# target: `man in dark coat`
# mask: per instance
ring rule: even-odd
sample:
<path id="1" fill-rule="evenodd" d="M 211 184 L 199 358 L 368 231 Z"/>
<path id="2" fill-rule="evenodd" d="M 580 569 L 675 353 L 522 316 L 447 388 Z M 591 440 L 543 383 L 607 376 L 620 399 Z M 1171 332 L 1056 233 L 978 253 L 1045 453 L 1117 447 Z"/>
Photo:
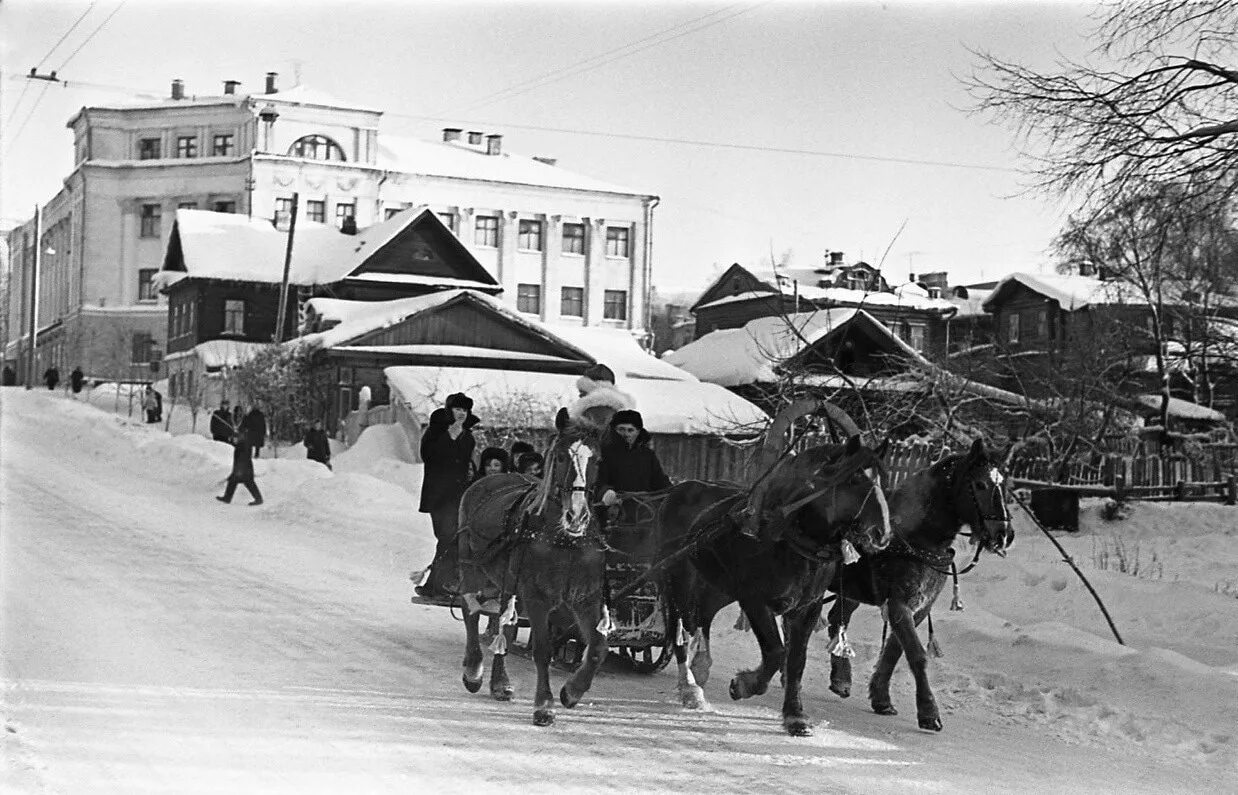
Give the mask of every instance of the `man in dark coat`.
<path id="1" fill-rule="evenodd" d="M 16 376 L 16 372 L 12 367 L 5 365 L 3 369 L 3 386 L 11 386 L 16 385 L 17 378 Z"/>
<path id="2" fill-rule="evenodd" d="M 211 414 L 210 429 L 213 441 L 229 442 L 234 432 L 232 421 L 232 413 L 227 399 L 222 399 L 218 409 Z"/>
<path id="3" fill-rule="evenodd" d="M 84 379 L 84 374 L 79 365 L 71 372 L 70 380 L 71 388 L 73 393 L 76 394 L 80 393 L 83 387 Z"/>
<path id="4" fill-rule="evenodd" d="M 331 453 L 328 437 L 324 429 L 322 420 L 315 420 L 311 428 L 306 431 L 303 442 L 307 450 L 307 459 L 319 462 L 331 469 L 330 458 Z"/>
<path id="5" fill-rule="evenodd" d="M 420 444 L 420 453 L 425 468 L 419 510 L 430 515 L 437 544 L 435 556 L 428 573 L 417 590 L 418 595 L 431 597 L 443 595 L 449 579 L 454 578 L 456 566 L 455 538 L 458 527 L 458 513 L 461 496 L 470 483 L 472 459 L 475 443 L 471 430 L 480 420 L 470 412 L 474 402 L 463 393 L 454 393 L 447 398 L 445 407 L 434 410 Z"/>
<path id="6" fill-rule="evenodd" d="M 61 379 L 58 368 L 54 365 L 53 365 L 44 372 L 44 380 L 49 390 L 54 390 Z"/>
<path id="7" fill-rule="evenodd" d="M 162 415 L 163 403 L 163 398 L 162 393 L 157 390 L 153 390 L 153 392 L 156 404 L 156 421 L 160 423 L 163 419 Z"/>
<path id="8" fill-rule="evenodd" d="M 263 504 L 263 499 L 254 479 L 254 471 L 250 445 L 243 433 L 238 431 L 231 439 L 234 445 L 233 462 L 233 468 L 227 479 L 227 484 L 224 495 L 215 497 L 221 502 L 230 503 L 238 485 L 245 485 L 253 498 L 249 505 L 254 506 Z"/>
<path id="9" fill-rule="evenodd" d="M 260 457 L 260 452 L 265 443 L 267 432 L 267 426 L 264 413 L 255 405 L 245 416 L 241 422 L 240 426 L 246 437 L 252 445 L 254 457 Z"/>
<path id="10" fill-rule="evenodd" d="M 603 439 L 600 452 L 601 458 L 598 469 L 596 493 L 602 503 L 610 507 L 617 503 L 622 493 L 655 491 L 668 488 L 672 485 L 650 445 L 650 434 L 644 429 L 642 416 L 637 410 L 626 409 L 615 412 L 610 421 L 608 431 Z"/>

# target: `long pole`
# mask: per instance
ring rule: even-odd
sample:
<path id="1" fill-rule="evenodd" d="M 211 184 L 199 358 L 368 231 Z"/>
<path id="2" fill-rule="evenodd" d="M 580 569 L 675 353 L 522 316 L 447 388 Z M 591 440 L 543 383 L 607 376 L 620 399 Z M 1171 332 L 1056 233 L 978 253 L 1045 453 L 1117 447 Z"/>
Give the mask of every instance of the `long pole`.
<path id="1" fill-rule="evenodd" d="M 299 194 L 294 192 L 292 198 L 292 204 L 289 227 L 277 315 L 276 327 L 273 339 L 276 344 L 282 342 L 286 313 L 286 308 L 289 286 L 290 268 L 294 239 L 296 221 L 298 212 Z"/>
<path id="2" fill-rule="evenodd" d="M 41 209 L 37 203 L 34 208 L 34 250 L 31 280 L 30 310 L 28 328 L 29 339 L 26 386 L 27 390 L 32 389 L 34 383 L 36 370 L 35 361 L 35 348 L 37 329 L 39 278 L 42 248 L 41 241 Z"/>

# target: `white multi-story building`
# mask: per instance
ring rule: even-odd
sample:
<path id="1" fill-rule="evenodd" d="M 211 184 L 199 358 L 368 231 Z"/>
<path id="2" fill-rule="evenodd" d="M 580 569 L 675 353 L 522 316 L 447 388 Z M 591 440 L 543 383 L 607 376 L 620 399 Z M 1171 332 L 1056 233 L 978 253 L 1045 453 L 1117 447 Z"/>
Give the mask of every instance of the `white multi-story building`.
<path id="1" fill-rule="evenodd" d="M 379 135 L 381 111 L 351 106 L 303 87 L 277 91 L 275 73 L 268 73 L 264 93 L 243 94 L 235 81 L 226 81 L 221 95 L 191 96 L 174 80 L 169 99 L 143 104 L 85 107 L 67 122 L 74 134 L 75 168 L 42 212 L 37 322 L 36 377 L 49 365 L 81 366 L 90 377 L 149 378 L 149 363 L 165 349 L 166 305 L 151 280 L 161 266 L 176 209 L 190 207 L 280 220 L 297 195 L 299 218 L 365 227 L 411 205 L 430 205 L 504 288 L 501 299 L 519 311 L 544 321 L 620 327 L 642 334 L 648 325 L 652 215 L 659 198 L 650 193 L 617 186 L 558 168 L 553 160 L 505 153 L 501 135 L 447 128 L 438 142 Z M 22 373 L 28 335 L 35 254 L 34 219 L 8 232 L 11 262 L 5 361 Z"/>

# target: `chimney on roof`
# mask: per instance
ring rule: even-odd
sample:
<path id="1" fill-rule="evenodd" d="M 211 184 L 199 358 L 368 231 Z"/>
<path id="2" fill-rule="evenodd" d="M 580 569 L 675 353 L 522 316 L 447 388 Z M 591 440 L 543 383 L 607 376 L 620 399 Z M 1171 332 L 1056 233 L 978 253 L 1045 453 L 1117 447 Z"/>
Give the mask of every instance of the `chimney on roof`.
<path id="1" fill-rule="evenodd" d="M 931 298 L 937 298 L 948 292 L 948 273 L 944 271 L 921 274 L 919 282 L 928 292 Z"/>
<path id="2" fill-rule="evenodd" d="M 224 95 L 233 95 L 236 93 L 236 89 L 242 82 L 235 80 L 225 80 L 223 84 L 224 88 Z"/>
<path id="3" fill-rule="evenodd" d="M 460 128 L 442 128 L 442 138 L 443 142 L 460 141 L 463 130 Z"/>
<path id="4" fill-rule="evenodd" d="M 840 251 L 832 251 L 828 253 L 829 263 L 830 267 L 838 267 L 843 265 L 844 252 Z"/>
<path id="5" fill-rule="evenodd" d="M 540 162 L 549 166 L 557 166 L 557 158 L 548 157 L 540 156 L 534 156 L 533 160 Z"/>
<path id="6" fill-rule="evenodd" d="M 341 221 L 340 231 L 344 234 L 349 235 L 356 235 L 358 230 L 355 216 L 347 215 Z"/>
<path id="7" fill-rule="evenodd" d="M 483 141 L 483 133 L 479 131 L 468 131 L 468 141 L 469 145 L 480 145 Z"/>
<path id="8" fill-rule="evenodd" d="M 486 135 L 486 154 L 494 156 L 500 155 L 502 151 L 502 135 L 498 134 Z"/>
<path id="9" fill-rule="evenodd" d="M 171 99 L 176 100 L 182 100 L 184 97 L 184 85 L 183 80 L 178 78 L 173 80 L 171 84 Z"/>
<path id="10" fill-rule="evenodd" d="M 276 84 L 276 79 L 279 73 L 273 72 L 266 72 L 265 93 L 268 94 L 272 94 L 277 93 Z"/>

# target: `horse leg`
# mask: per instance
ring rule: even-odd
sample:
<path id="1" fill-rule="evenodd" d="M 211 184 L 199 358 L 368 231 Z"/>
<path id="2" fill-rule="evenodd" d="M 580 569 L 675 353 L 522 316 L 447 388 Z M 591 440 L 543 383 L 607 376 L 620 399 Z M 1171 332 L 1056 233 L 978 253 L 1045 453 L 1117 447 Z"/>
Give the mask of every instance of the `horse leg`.
<path id="1" fill-rule="evenodd" d="M 476 693 L 480 689 L 484 675 L 484 659 L 479 636 L 479 627 L 480 613 L 471 612 L 465 607 L 463 621 L 466 632 L 466 644 L 465 653 L 462 665 L 463 670 L 462 681 L 466 690 L 471 693 Z"/>
<path id="2" fill-rule="evenodd" d="M 581 665 L 562 687 L 560 693 L 560 701 L 565 707 L 572 708 L 591 687 L 595 674 L 608 652 L 606 637 L 596 629 L 602 618 L 602 602 L 600 596 L 590 609 L 583 613 L 573 610 L 573 615 L 582 638 L 587 638 L 587 645 Z"/>
<path id="3" fill-rule="evenodd" d="M 938 707 L 927 675 L 928 657 L 925 647 L 921 644 L 916 628 L 928 613 L 913 615 L 910 609 L 900 603 L 897 622 L 892 613 L 891 620 L 892 630 L 898 633 L 916 684 L 917 723 L 920 728 L 931 731 L 941 731 L 943 727 Z"/>
<path id="4" fill-rule="evenodd" d="M 753 670 L 741 670 L 731 680 L 729 691 L 732 698 L 738 700 L 765 693 L 772 678 L 781 669 L 785 656 L 785 650 L 775 616 L 771 610 L 760 600 L 741 600 L 741 607 L 748 618 L 761 650 L 762 661 L 759 667 Z"/>
<path id="5" fill-rule="evenodd" d="M 701 629 L 691 627 L 691 622 L 680 619 L 676 623 L 675 644 L 673 648 L 678 670 L 678 689 L 682 705 L 685 709 L 703 710 L 709 708 L 703 690 L 696 680 L 693 668 L 696 656 L 700 653 Z M 681 638 L 690 633 L 685 642 L 681 644 Z"/>
<path id="6" fill-rule="evenodd" d="M 535 695 L 534 726 L 550 726 L 554 721 L 554 700 L 549 681 L 549 668 L 553 652 L 550 634 L 549 617 L 549 605 L 541 600 L 533 600 L 525 602 L 528 615 L 535 666 L 537 673 L 537 681 Z"/>
<path id="7" fill-rule="evenodd" d="M 886 715 L 898 715 L 897 710 L 893 707 L 889 693 L 889 685 L 892 674 L 903 653 L 903 648 L 897 635 L 891 633 L 887 638 L 883 646 L 876 666 L 869 682 L 869 694 L 870 704 L 875 713 Z"/>
<path id="8" fill-rule="evenodd" d="M 493 698 L 500 701 L 508 701 L 512 699 L 514 691 L 505 667 L 506 651 L 502 653 L 494 653 L 490 681 L 490 691 Z M 505 640 L 506 648 L 510 649 L 515 642 L 517 631 L 516 624 L 497 627 L 497 631 L 502 633 Z"/>
<path id="9" fill-rule="evenodd" d="M 844 698 L 849 697 L 851 688 L 852 678 L 851 661 L 849 657 L 830 654 L 831 668 L 829 690 Z M 858 607 L 860 603 L 839 595 L 835 603 L 831 608 L 828 614 L 828 632 L 831 640 L 837 636 L 841 628 L 849 623 L 852 614 Z"/>
<path id="10" fill-rule="evenodd" d="M 712 623 L 718 610 L 725 605 L 710 605 L 710 607 L 701 611 L 698 617 L 698 628 L 693 639 L 697 642 L 697 652 L 693 655 L 690 666 L 698 684 L 703 688 L 709 680 L 712 666 L 711 643 L 710 634 Z"/>
<path id="11" fill-rule="evenodd" d="M 823 606 L 820 600 L 814 600 L 807 606 L 786 614 L 783 624 L 786 631 L 786 648 L 784 690 L 783 721 L 784 729 L 793 736 L 812 736 L 811 725 L 804 711 L 801 698 L 802 677 L 806 662 L 808 643 L 819 619 Z"/>

